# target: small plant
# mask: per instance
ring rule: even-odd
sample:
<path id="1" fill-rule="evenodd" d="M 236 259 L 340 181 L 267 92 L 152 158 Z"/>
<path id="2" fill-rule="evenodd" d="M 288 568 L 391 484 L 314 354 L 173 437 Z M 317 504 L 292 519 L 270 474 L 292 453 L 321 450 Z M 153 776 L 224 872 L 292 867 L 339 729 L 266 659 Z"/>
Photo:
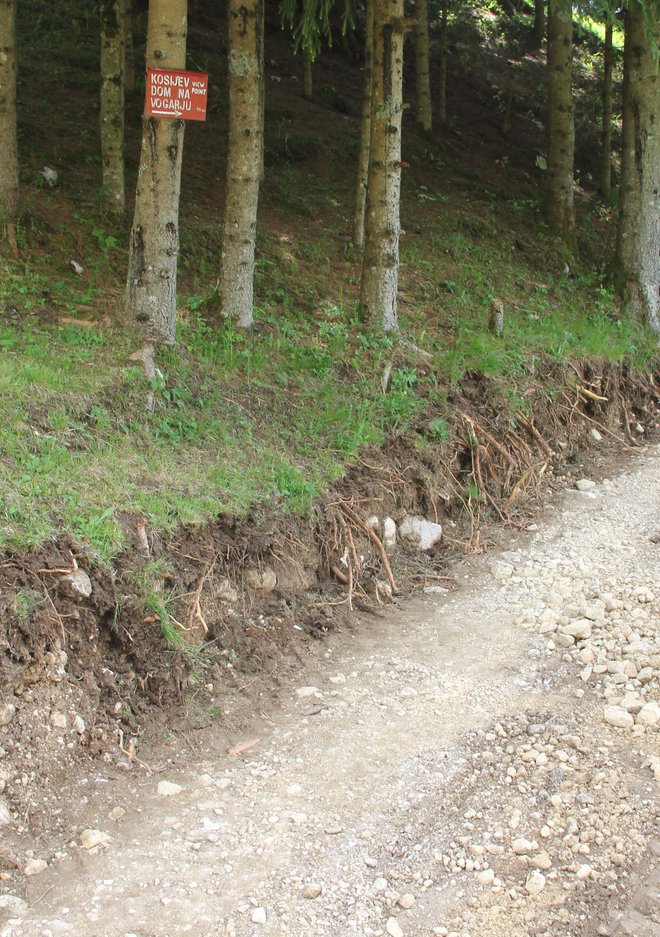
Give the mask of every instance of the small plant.
<path id="1" fill-rule="evenodd" d="M 13 614 L 18 621 L 25 622 L 29 620 L 35 610 L 43 602 L 43 596 L 36 591 L 31 589 L 22 589 L 15 593 L 11 603 L 11 607 Z"/>

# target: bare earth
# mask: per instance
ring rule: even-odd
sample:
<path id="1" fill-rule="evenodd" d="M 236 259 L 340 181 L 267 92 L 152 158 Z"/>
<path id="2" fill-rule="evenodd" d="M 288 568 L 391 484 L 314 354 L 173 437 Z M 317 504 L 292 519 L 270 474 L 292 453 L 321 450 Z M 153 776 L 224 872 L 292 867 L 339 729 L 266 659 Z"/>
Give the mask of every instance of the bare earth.
<path id="1" fill-rule="evenodd" d="M 264 715 L 266 730 L 230 752 L 209 734 L 197 759 L 189 750 L 186 766 L 149 777 L 98 772 L 71 796 L 85 798 L 87 834 L 73 829 L 71 841 L 57 855 L 34 856 L 48 862 L 20 895 L 0 898 L 0 937 L 71 934 L 112 937 L 180 935 L 426 937 L 451 934 L 457 937 L 585 937 L 595 935 L 659 936 L 660 918 L 657 829 L 654 825 L 660 769 L 660 636 L 660 447 L 655 446 L 629 464 L 628 473 L 585 492 L 568 489 L 539 531 L 517 538 L 503 555 L 473 558 L 457 571 L 458 587 L 414 603 L 383 621 L 366 619 L 354 634 L 331 638 L 322 668 L 288 691 L 279 710 Z"/>

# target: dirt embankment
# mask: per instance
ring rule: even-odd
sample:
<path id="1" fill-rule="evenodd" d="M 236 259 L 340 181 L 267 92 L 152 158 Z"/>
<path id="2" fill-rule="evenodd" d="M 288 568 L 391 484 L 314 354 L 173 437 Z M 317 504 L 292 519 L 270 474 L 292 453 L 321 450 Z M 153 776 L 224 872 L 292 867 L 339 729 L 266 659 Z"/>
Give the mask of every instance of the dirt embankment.
<path id="1" fill-rule="evenodd" d="M 124 519 L 134 541 L 110 569 L 95 564 L 66 537 L 26 556 L 6 555 L 0 562 L 0 800 L 7 830 L 57 831 L 63 779 L 80 758 L 99 758 L 128 767 L 139 760 L 138 740 L 153 721 L 185 732 L 221 718 L 228 728 L 245 723 L 300 660 L 320 653 L 319 636 L 350 619 L 353 609 L 374 613 L 419 589 L 441 586 L 453 556 L 481 552 L 503 523 L 524 529 L 556 476 L 580 471 L 581 464 L 612 448 L 636 447 L 658 430 L 659 384 L 613 367 L 597 375 L 592 369 L 551 375 L 553 388 L 531 377 L 524 411 L 512 416 L 497 385 L 474 377 L 451 399 L 450 436 L 441 447 L 413 431 L 363 455 L 308 520 L 279 516 L 275 510 L 258 507 L 246 518 L 221 517 L 205 528 L 181 529 L 165 541 L 140 518 Z M 400 522 L 405 515 L 422 517 L 443 527 L 442 540 L 428 552 L 400 536 L 395 547 L 385 546 L 384 519 Z M 0 875 L 11 877 L 22 864 L 8 849 Z"/>

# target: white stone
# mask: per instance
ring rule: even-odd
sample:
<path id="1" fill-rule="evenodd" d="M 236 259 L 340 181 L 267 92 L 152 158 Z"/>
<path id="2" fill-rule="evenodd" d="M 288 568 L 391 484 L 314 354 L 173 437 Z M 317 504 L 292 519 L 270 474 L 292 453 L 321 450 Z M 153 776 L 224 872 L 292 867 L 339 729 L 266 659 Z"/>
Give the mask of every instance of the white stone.
<path id="1" fill-rule="evenodd" d="M 27 860 L 23 869 L 23 874 L 28 877 L 39 874 L 45 870 L 48 866 L 48 862 L 42 859 L 31 858 Z"/>
<path id="2" fill-rule="evenodd" d="M 0 728 L 9 725 L 13 718 L 16 711 L 14 704 L 10 703 L 0 704 Z"/>
<path id="3" fill-rule="evenodd" d="M 529 895 L 533 896 L 538 894 L 544 889 L 546 882 L 546 878 L 539 870 L 534 870 L 529 874 L 525 883 L 525 889 Z"/>
<path id="4" fill-rule="evenodd" d="M 483 870 L 478 873 L 477 878 L 478 883 L 483 886 L 487 887 L 492 885 L 495 877 L 494 871 L 489 868 Z"/>
<path id="5" fill-rule="evenodd" d="M 577 869 L 576 876 L 578 879 L 583 880 L 587 878 L 591 875 L 592 870 L 591 866 L 587 864 L 583 864 Z"/>
<path id="6" fill-rule="evenodd" d="M 163 780 L 158 783 L 157 788 L 157 795 L 164 797 L 169 797 L 174 796 L 182 792 L 183 788 L 182 786 L 171 781 Z"/>
<path id="7" fill-rule="evenodd" d="M 442 525 L 428 521 L 419 516 L 405 515 L 398 528 L 399 535 L 403 538 L 417 545 L 420 551 L 428 551 L 441 539 L 442 533 Z"/>
<path id="8" fill-rule="evenodd" d="M 398 904 L 405 910 L 410 910 L 414 906 L 415 902 L 415 896 L 409 893 L 405 893 L 398 899 Z"/>
<path id="9" fill-rule="evenodd" d="M 0 797 L 0 826 L 8 825 L 11 821 L 11 815 L 8 803 L 3 797 Z"/>
<path id="10" fill-rule="evenodd" d="M 80 842 L 82 847 L 87 850 L 95 850 L 101 847 L 108 846 L 112 841 L 112 836 L 106 832 L 96 829 L 84 829 L 80 835 Z"/>
<path id="11" fill-rule="evenodd" d="M 229 579 L 225 577 L 220 579 L 216 584 L 215 589 L 215 596 L 222 601 L 230 603 L 236 602 L 238 598 L 238 593 Z"/>
<path id="12" fill-rule="evenodd" d="M 636 722 L 639 724 L 654 727 L 660 720 L 660 707 L 658 703 L 654 701 L 651 701 L 642 706 L 636 717 Z"/>
<path id="13" fill-rule="evenodd" d="M 599 431 L 595 428 L 591 428 L 591 435 L 595 442 L 601 442 L 603 437 L 602 436 Z"/>
<path id="14" fill-rule="evenodd" d="M 569 635 L 576 640 L 584 640 L 590 637 L 592 633 L 592 622 L 585 618 L 576 619 L 560 627 L 560 633 Z"/>
<path id="15" fill-rule="evenodd" d="M 497 580 L 502 580 L 510 578 L 513 574 L 515 568 L 510 564 L 503 561 L 496 561 L 490 566 L 491 575 Z"/>
<path id="16" fill-rule="evenodd" d="M 373 530 L 378 530 L 380 527 L 380 523 L 379 519 L 376 515 L 372 515 L 367 519 L 366 523 L 367 527 Z"/>
<path id="17" fill-rule="evenodd" d="M 277 583 L 277 578 L 275 573 L 269 566 L 262 569 L 250 569 L 245 572 L 245 581 L 248 587 L 254 590 L 268 593 L 273 591 Z"/>
<path id="18" fill-rule="evenodd" d="M 313 900 L 320 896 L 322 892 L 322 885 L 315 883 L 309 883 L 303 890 L 303 897 L 309 900 Z"/>
<path id="19" fill-rule="evenodd" d="M 67 716 L 63 713 L 54 710 L 50 713 L 49 720 L 50 725 L 54 728 L 66 729 L 67 725 Z"/>
<path id="20" fill-rule="evenodd" d="M 386 926 L 386 930 L 387 934 L 391 937 L 403 937 L 403 931 L 395 917 L 390 917 L 387 921 Z"/>
<path id="21" fill-rule="evenodd" d="M 624 709 L 618 706 L 609 705 L 604 707 L 603 715 L 606 722 L 614 727 L 625 728 L 631 728 L 634 724 L 634 720 L 632 715 Z"/>
<path id="22" fill-rule="evenodd" d="M 266 910 L 262 907 L 256 907 L 251 916 L 252 923 L 259 924 L 265 924 L 267 920 L 267 914 Z"/>
<path id="23" fill-rule="evenodd" d="M 397 529 L 395 521 L 390 517 L 385 517 L 383 523 L 383 544 L 386 549 L 389 550 L 393 549 L 396 544 Z"/>
<path id="24" fill-rule="evenodd" d="M 575 483 L 575 487 L 578 491 L 585 492 L 590 492 L 596 490 L 596 483 L 589 479 L 584 478 L 576 481 Z"/>
<path id="25" fill-rule="evenodd" d="M 12 917 L 23 917 L 28 913 L 29 909 L 28 903 L 22 899 L 16 896 L 8 894 L 0 894 L 0 912 L 6 912 Z M 10 937 L 12 931 L 7 931 L 8 937 Z"/>
<path id="26" fill-rule="evenodd" d="M 532 853 L 537 848 L 537 844 L 530 841 L 522 836 L 513 840 L 511 844 L 511 847 L 514 853 L 518 855 L 524 855 Z"/>
<path id="27" fill-rule="evenodd" d="M 317 695 L 321 695 L 321 692 L 318 687 L 309 685 L 301 687 L 296 690 L 296 694 L 298 698 L 303 699 L 313 697 Z"/>

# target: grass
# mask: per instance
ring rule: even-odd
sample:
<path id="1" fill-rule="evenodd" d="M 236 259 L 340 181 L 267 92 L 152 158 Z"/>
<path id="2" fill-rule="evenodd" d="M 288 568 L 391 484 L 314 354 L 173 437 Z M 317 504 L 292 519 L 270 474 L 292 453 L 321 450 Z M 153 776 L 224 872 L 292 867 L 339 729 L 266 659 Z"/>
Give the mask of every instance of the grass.
<path id="1" fill-rule="evenodd" d="M 43 324 L 35 319 L 0 324 L 0 344 L 6 352 L 0 364 L 0 493 L 2 497 L 0 547 L 26 550 L 66 529 L 102 561 L 110 562 L 126 541 L 126 518 L 144 518 L 155 531 L 166 532 L 181 524 L 200 524 L 221 512 L 244 514 L 257 502 L 302 515 L 366 445 L 381 443 L 390 430 L 405 430 L 423 411 L 444 412 L 447 388 L 456 388 L 468 372 L 504 383 L 511 394 L 527 380 L 527 365 L 532 357 L 629 359 L 642 368 L 654 352 L 653 340 L 633 321 L 614 317 L 611 295 L 590 278 L 560 278 L 536 284 L 506 312 L 504 337 L 493 336 L 486 328 L 489 300 L 495 293 L 512 294 L 516 280 L 530 272 L 509 266 L 504 277 L 484 241 L 469 251 L 480 256 L 479 266 L 454 264 L 454 286 L 447 292 L 445 271 L 421 252 L 407 263 L 424 278 L 427 290 L 444 291 L 446 329 L 423 329 L 423 309 L 413 309 L 405 323 L 410 334 L 434 356 L 431 370 L 407 362 L 393 368 L 388 394 L 381 394 L 380 379 L 393 351 L 391 340 L 357 327 L 350 304 L 327 305 L 313 317 L 297 311 L 296 297 L 288 305 L 288 316 L 267 310 L 262 333 L 247 335 L 227 325 L 211 326 L 193 313 L 180 328 L 180 345 L 160 355 L 161 378 L 151 386 L 127 356 L 139 338 L 118 332 Z M 434 417 L 428 435 L 441 443 L 446 435 L 445 421 Z M 153 414 L 144 410 L 149 389 L 156 396 Z"/>

